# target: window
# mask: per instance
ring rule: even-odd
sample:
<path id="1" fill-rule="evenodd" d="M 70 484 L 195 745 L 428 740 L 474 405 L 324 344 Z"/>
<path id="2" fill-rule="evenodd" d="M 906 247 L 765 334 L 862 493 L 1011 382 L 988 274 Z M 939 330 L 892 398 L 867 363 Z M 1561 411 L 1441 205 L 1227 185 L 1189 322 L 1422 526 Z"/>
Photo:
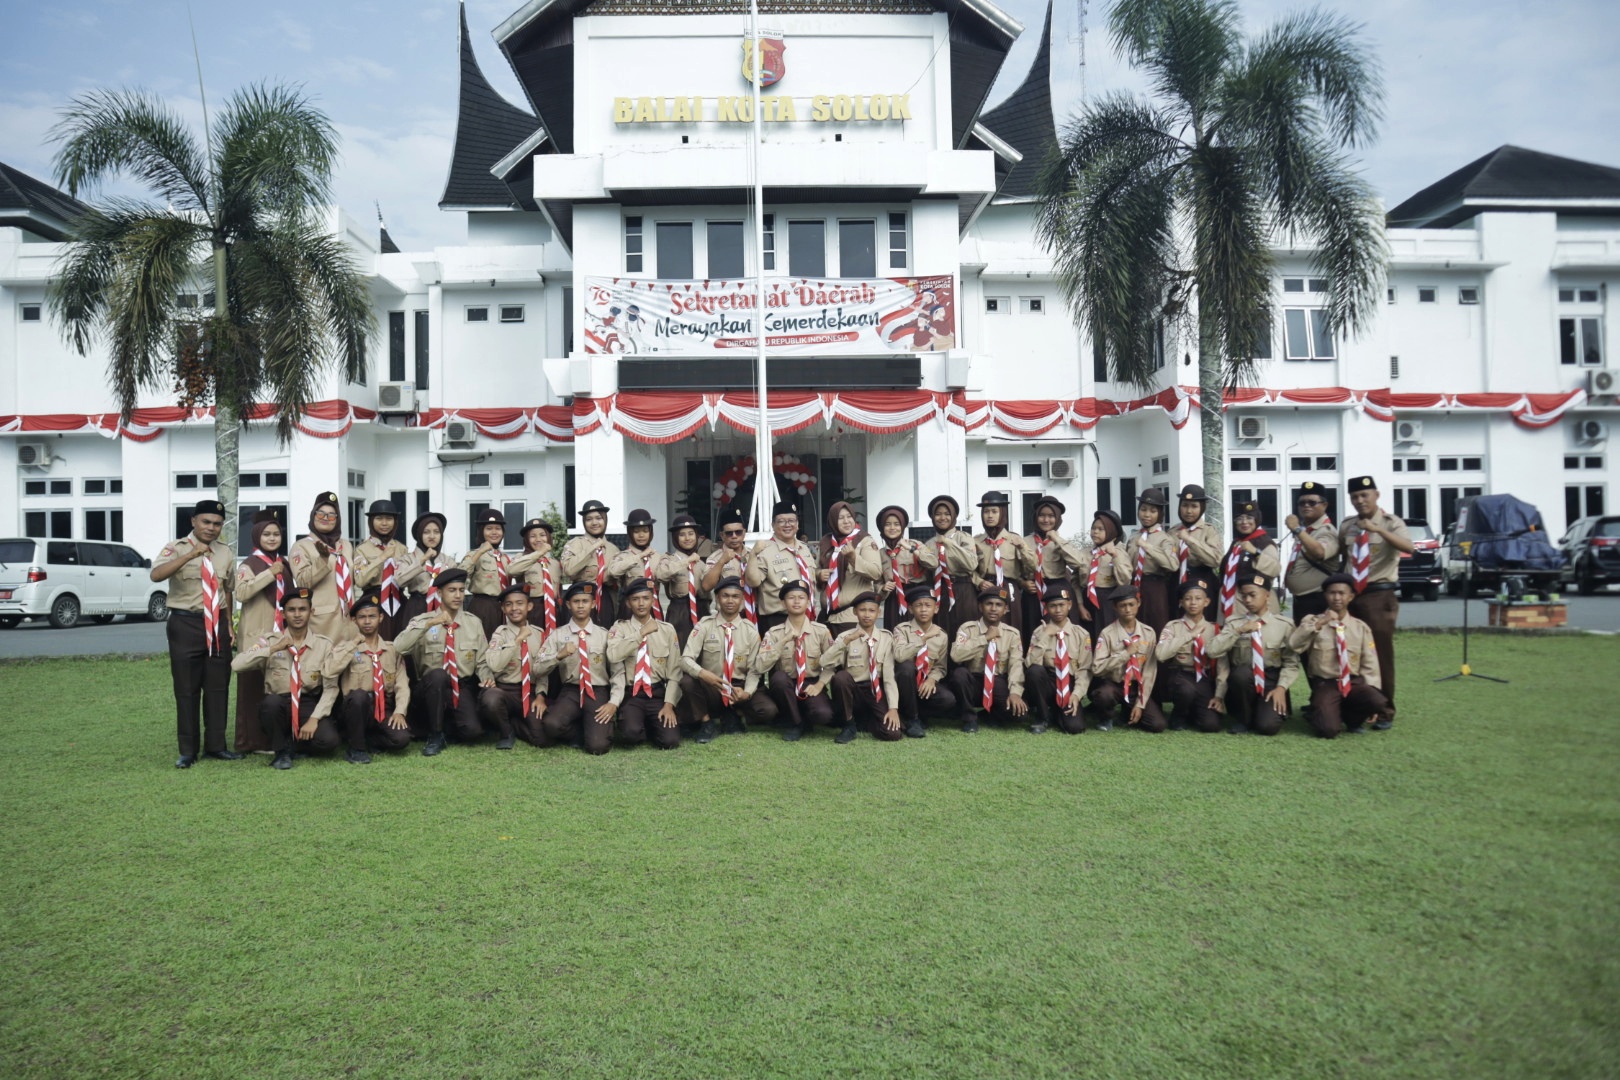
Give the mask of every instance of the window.
<path id="1" fill-rule="evenodd" d="M 1400 358 L 1396 355 L 1389 356 L 1389 376 L 1392 380 L 1400 378 Z"/>
<path id="2" fill-rule="evenodd" d="M 572 351 L 574 314 L 573 309 L 573 287 L 564 287 L 562 291 L 562 307 L 561 330 L 562 334 L 561 353 L 565 356 Z"/>
<path id="3" fill-rule="evenodd" d="M 1093 339 L 1092 347 L 1093 377 L 1095 382 L 1101 383 L 1109 381 L 1106 350 L 1101 338 Z"/>
<path id="4" fill-rule="evenodd" d="M 991 479 L 1005 479 L 1010 477 L 1010 464 L 1006 462 L 989 462 L 987 469 L 987 476 Z"/>
<path id="5" fill-rule="evenodd" d="M 86 479 L 83 483 L 83 494 L 88 495 L 121 494 L 123 489 L 122 478 L 99 478 L 97 479 Z"/>
<path id="6" fill-rule="evenodd" d="M 875 222 L 870 220 L 842 221 L 838 222 L 839 240 L 839 274 L 845 278 L 875 278 L 877 274 L 875 239 Z"/>
<path id="7" fill-rule="evenodd" d="M 491 485 L 491 474 L 487 472 L 469 472 L 467 476 L 466 486 L 469 488 L 489 488 Z"/>
<path id="8" fill-rule="evenodd" d="M 1419 286 L 1417 291 L 1419 303 L 1435 303 L 1437 298 L 1437 288 L 1432 286 L 1426 287 Z"/>
<path id="9" fill-rule="evenodd" d="M 1020 297 L 1020 312 L 1026 314 L 1044 314 L 1044 298 L 1040 297 Z"/>
<path id="10" fill-rule="evenodd" d="M 1325 309 L 1317 308 L 1308 309 L 1290 308 L 1284 310 L 1285 328 L 1286 360 L 1330 360 L 1335 358 L 1334 342 L 1327 324 L 1327 313 Z"/>
<path id="11" fill-rule="evenodd" d="M 1020 466 L 1020 476 L 1024 478 L 1041 478 L 1044 474 L 1044 464 L 1039 461 L 1034 462 L 1023 462 Z"/>
<path id="12" fill-rule="evenodd" d="M 1565 485 L 1565 511 L 1566 521 L 1573 522 L 1582 517 L 1605 515 L 1605 489 L 1603 485 Z"/>
<path id="13" fill-rule="evenodd" d="M 825 254 L 825 221 L 789 221 L 788 226 L 788 254 L 789 274 L 796 277 L 815 278 L 825 278 L 826 259 Z"/>
<path id="14" fill-rule="evenodd" d="M 1277 488 L 1233 488 L 1232 493 L 1233 501 L 1253 501 L 1257 503 L 1259 522 L 1261 527 L 1274 534 L 1278 531 L 1278 520 L 1279 493 Z"/>
<path id="15" fill-rule="evenodd" d="M 258 473 L 241 473 L 239 476 L 239 487 L 244 488 L 259 488 L 262 484 L 262 474 Z"/>
<path id="16" fill-rule="evenodd" d="M 1119 496 L 1121 509 L 1134 515 L 1135 508 L 1137 503 L 1137 481 L 1133 476 L 1119 479 Z"/>
<path id="17" fill-rule="evenodd" d="M 1153 354 L 1155 370 L 1162 370 L 1165 366 L 1166 361 L 1165 340 L 1165 323 L 1161 320 L 1155 325 L 1153 343 Z"/>
<path id="18" fill-rule="evenodd" d="M 1112 510 L 1112 480 L 1107 478 L 1098 478 L 1096 486 L 1097 510 Z"/>
<path id="19" fill-rule="evenodd" d="M 1598 316 L 1561 318 L 1559 322 L 1560 338 L 1560 361 L 1565 365 L 1600 366 L 1603 362 L 1601 334 L 1602 319 Z"/>
<path id="20" fill-rule="evenodd" d="M 1598 288 L 1561 288 L 1558 292 L 1558 300 L 1563 303 L 1598 303 L 1600 294 Z"/>
<path id="21" fill-rule="evenodd" d="M 1163 475 L 1168 473 L 1168 468 L 1169 460 L 1168 456 L 1160 456 L 1152 459 L 1151 464 L 1152 471 L 1154 475 Z"/>
<path id="22" fill-rule="evenodd" d="M 985 297 L 985 310 L 987 315 L 995 315 L 1006 314 L 1010 312 L 1010 298 L 1004 297 Z"/>
<path id="23" fill-rule="evenodd" d="M 29 511 L 24 514 L 26 536 L 36 538 L 45 538 L 72 539 L 72 510 L 59 510 L 57 511 Z"/>
<path id="24" fill-rule="evenodd" d="M 1564 468 L 1572 469 L 1602 470 L 1604 466 L 1604 457 L 1600 455 L 1565 455 L 1564 460 Z"/>
<path id="25" fill-rule="evenodd" d="M 349 498 L 347 508 L 347 524 L 349 537 L 363 537 L 368 533 L 364 515 L 365 503 L 363 499 Z"/>
<path id="26" fill-rule="evenodd" d="M 656 227 L 656 254 L 657 278 L 662 279 L 691 279 L 694 275 L 692 222 L 657 222 Z"/>
<path id="27" fill-rule="evenodd" d="M 414 312 L 415 347 L 414 352 L 414 382 L 417 390 L 427 390 L 429 386 L 430 334 L 430 313 L 426 310 L 419 310 Z"/>
<path id="28" fill-rule="evenodd" d="M 1442 532 L 1456 523 L 1456 507 L 1461 498 L 1483 494 L 1485 490 L 1480 486 L 1453 486 L 1439 488 L 1441 520 L 1438 530 Z"/>
<path id="29" fill-rule="evenodd" d="M 390 311 L 388 315 L 389 355 L 389 378 L 393 381 L 404 381 L 406 377 L 406 328 L 404 311 Z"/>
<path id="30" fill-rule="evenodd" d="M 21 304 L 21 321 L 26 322 L 39 322 L 42 318 L 42 306 L 37 303 Z"/>
<path id="31" fill-rule="evenodd" d="M 72 481 L 64 479 L 62 480 L 51 480 L 49 483 L 49 493 L 52 495 L 72 495 Z"/>
<path id="32" fill-rule="evenodd" d="M 1269 318 L 1260 322 L 1255 331 L 1253 345 L 1251 346 L 1252 358 L 1267 360 L 1272 359 L 1272 339 L 1271 326 Z"/>
<path id="33" fill-rule="evenodd" d="M 175 488 L 180 489 L 211 489 L 217 486 L 217 475 L 211 471 L 206 473 L 189 473 L 177 474 L 175 478 Z"/>
<path id="34" fill-rule="evenodd" d="M 85 526 L 84 539 L 91 540 L 123 542 L 123 511 L 118 509 L 98 509 L 84 511 L 84 520 Z"/>
<path id="35" fill-rule="evenodd" d="M 1397 291 L 1395 287 L 1388 287 L 1386 290 L 1386 300 L 1388 304 L 1393 304 L 1397 303 Z"/>
<path id="36" fill-rule="evenodd" d="M 265 481 L 264 486 L 275 488 L 277 487 L 282 488 L 286 487 L 288 482 L 288 474 L 285 472 L 267 472 L 265 475 Z"/>
<path id="37" fill-rule="evenodd" d="M 907 215 L 903 213 L 889 213 L 888 218 L 889 268 L 902 270 L 908 265 L 908 242 Z"/>
<path id="38" fill-rule="evenodd" d="M 523 487 L 526 483 L 526 473 L 522 471 L 504 471 L 502 474 L 502 487 Z"/>
<path id="39" fill-rule="evenodd" d="M 43 496 L 47 494 L 47 485 L 45 481 L 41 480 L 29 480 L 24 482 L 24 495 L 32 495 Z"/>
<path id="40" fill-rule="evenodd" d="M 487 323 L 489 319 L 489 310 L 487 306 L 469 306 L 465 308 L 465 321 L 469 323 Z"/>
<path id="41" fill-rule="evenodd" d="M 1475 305 L 1480 302 L 1479 287 L 1459 287 L 1458 294 L 1458 300 L 1459 304 L 1468 305 Z"/>
<path id="42" fill-rule="evenodd" d="M 624 264 L 626 273 L 639 273 L 643 271 L 643 220 L 641 216 L 627 216 L 624 220 Z"/>
<path id="43" fill-rule="evenodd" d="M 1310 470 L 1312 467 L 1312 459 L 1307 456 L 1294 456 L 1290 458 L 1290 470 Z"/>
<path id="44" fill-rule="evenodd" d="M 762 243 L 765 270 L 776 270 L 776 236 L 774 226 L 774 214 L 763 214 Z"/>
<path id="45" fill-rule="evenodd" d="M 1428 507 L 1428 489 L 1423 487 L 1412 487 L 1410 488 L 1396 488 L 1394 492 L 1395 516 L 1405 519 L 1429 520 Z"/>
<path id="46" fill-rule="evenodd" d="M 499 318 L 501 323 L 521 323 L 525 321 L 525 305 L 502 305 L 499 309 Z"/>
<path id="47" fill-rule="evenodd" d="M 406 509 L 409 505 L 407 499 L 407 490 L 389 490 L 388 499 L 399 510 L 402 517 L 406 514 Z M 409 523 L 409 517 L 396 522 L 396 534 L 406 534 L 406 527 Z"/>
<path id="48" fill-rule="evenodd" d="M 347 470 L 347 483 L 350 488 L 357 489 L 364 489 L 366 486 L 366 473 L 361 470 L 352 470 Z"/>
<path id="49" fill-rule="evenodd" d="M 1283 278 L 1283 292 L 1292 293 L 1321 293 L 1327 291 L 1327 279 L 1309 278 Z"/>
<path id="50" fill-rule="evenodd" d="M 524 502 L 504 502 L 502 506 L 502 513 L 507 523 L 502 542 L 502 549 L 509 551 L 521 551 L 523 546 L 521 531 L 521 525 L 525 521 L 526 507 Z"/>
<path id="51" fill-rule="evenodd" d="M 1228 459 L 1229 471 L 1234 472 L 1249 472 L 1253 471 L 1253 459 L 1248 457 L 1232 457 Z"/>
<path id="52" fill-rule="evenodd" d="M 175 481 L 175 487 L 178 489 L 195 489 L 199 487 L 198 478 L 198 474 L 181 474 L 176 476 Z"/>
<path id="53" fill-rule="evenodd" d="M 1336 471 L 1338 467 L 1338 460 L 1336 455 L 1329 455 L 1325 456 L 1316 456 L 1314 469 L 1328 471 Z"/>
<path id="54" fill-rule="evenodd" d="M 197 294 L 193 293 L 179 293 L 176 298 L 177 306 L 182 309 L 196 309 L 199 305 L 199 298 Z"/>
<path id="55" fill-rule="evenodd" d="M 565 522 L 570 523 L 577 521 L 577 508 L 576 467 L 571 464 L 564 466 L 564 497 L 563 510 Z"/>
<path id="56" fill-rule="evenodd" d="M 1438 462 L 1438 470 L 1443 471 L 1482 471 L 1483 467 L 1482 457 L 1439 457 Z"/>
<path id="57" fill-rule="evenodd" d="M 707 274 L 710 279 L 721 280 L 738 280 L 745 276 L 744 237 L 743 223 L 739 221 L 712 221 L 707 223 Z"/>

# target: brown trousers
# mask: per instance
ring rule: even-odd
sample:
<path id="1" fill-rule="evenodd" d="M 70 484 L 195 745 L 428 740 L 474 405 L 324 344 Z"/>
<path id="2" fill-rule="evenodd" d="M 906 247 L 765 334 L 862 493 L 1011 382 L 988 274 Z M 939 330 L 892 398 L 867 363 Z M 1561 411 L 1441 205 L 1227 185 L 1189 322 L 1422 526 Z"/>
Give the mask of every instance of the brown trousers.
<path id="1" fill-rule="evenodd" d="M 374 692 L 365 690 L 354 690 L 345 695 L 340 704 L 345 738 L 350 749 L 364 751 L 370 743 L 383 749 L 396 750 L 405 748 L 412 738 L 408 725 L 397 729 L 376 721 L 374 714 Z M 385 693 L 385 719 L 392 716 L 394 708 L 394 695 Z"/>
<path id="2" fill-rule="evenodd" d="M 481 688 L 478 703 L 478 712 L 484 730 L 498 732 L 501 738 L 521 736 L 526 742 L 534 743 L 538 727 L 538 716 L 533 715 L 546 687 L 546 680 L 536 679 L 531 682 L 530 716 L 523 716 L 521 685 L 514 683 L 498 683 L 493 688 Z"/>
<path id="3" fill-rule="evenodd" d="M 1030 705 L 1036 720 L 1058 724 L 1063 731 L 1072 734 L 1082 733 L 1085 729 L 1084 710 L 1079 709 L 1072 715 L 1058 706 L 1056 698 L 1057 688 L 1055 672 L 1043 664 L 1026 667 L 1025 696 Z"/>
<path id="4" fill-rule="evenodd" d="M 895 662 L 894 670 L 899 696 L 899 709 L 903 723 L 926 716 L 931 719 L 943 719 L 956 715 L 958 703 L 947 678 L 943 677 L 936 681 L 933 696 L 926 698 L 920 697 L 916 682 L 916 665 L 914 660 Z"/>
<path id="5" fill-rule="evenodd" d="M 649 740 L 661 749 L 672 749 L 680 745 L 679 723 L 666 727 L 658 719 L 664 700 L 666 683 L 658 682 L 651 685 L 651 695 L 628 693 L 618 710 L 619 734 L 620 740 L 625 743 L 636 744 Z"/>
<path id="6" fill-rule="evenodd" d="M 429 671 L 422 676 L 413 692 L 412 707 L 425 734 L 431 735 L 443 732 L 461 741 L 473 741 L 483 734 L 483 729 L 478 718 L 478 682 L 475 676 L 461 677 L 459 705 L 453 705 L 449 672 L 441 668 Z"/>
<path id="7" fill-rule="evenodd" d="M 778 670 L 769 675 L 769 693 L 777 707 L 779 716 L 785 717 L 789 725 L 805 730 L 818 726 L 826 726 L 834 723 L 834 712 L 832 700 L 826 693 L 812 694 L 802 699 L 797 696 L 796 675 Z M 806 676 L 806 686 L 816 681 L 814 677 Z"/>
<path id="8" fill-rule="evenodd" d="M 935 622 L 945 629 L 949 640 L 954 641 L 960 627 L 979 618 L 975 587 L 970 577 L 965 575 L 951 577 L 954 587 L 954 600 L 948 595 L 941 598 Z"/>
<path id="9" fill-rule="evenodd" d="M 1379 663 L 1382 691 L 1390 706 L 1390 718 L 1393 719 L 1396 700 L 1396 664 L 1393 638 L 1396 628 L 1400 606 L 1399 589 L 1386 589 L 1374 590 L 1370 588 L 1353 599 L 1349 606 L 1349 613 L 1366 622 L 1371 630 Z"/>
<path id="10" fill-rule="evenodd" d="M 342 718 L 328 715 L 320 721 L 312 738 L 308 740 L 295 740 L 291 728 L 291 694 L 266 694 L 261 703 L 259 713 L 261 728 L 272 749 L 278 753 L 290 748 L 303 753 L 327 753 L 335 750 L 343 743 Z M 318 689 L 300 694 L 300 722 L 306 724 L 322 696 Z"/>
<path id="11" fill-rule="evenodd" d="M 705 716 L 713 719 L 720 713 L 730 708 L 745 722 L 768 724 L 777 719 L 778 711 L 776 704 L 767 693 L 757 691 L 743 702 L 728 707 L 723 700 L 719 688 L 690 675 L 683 675 L 681 682 L 683 697 L 689 704 L 690 715 L 695 722 L 701 722 Z M 733 686 L 740 689 L 744 684 L 741 679 L 733 679 Z"/>
<path id="12" fill-rule="evenodd" d="M 1322 591 L 1319 589 L 1313 592 L 1304 594 L 1292 594 L 1291 599 L 1291 608 L 1290 615 L 1292 620 L 1296 625 L 1307 616 L 1325 613 L 1327 609 L 1326 599 Z"/>
<path id="13" fill-rule="evenodd" d="M 172 611 L 166 625 L 172 684 L 176 705 L 178 749 L 181 756 L 196 757 L 200 750 L 211 753 L 225 750 L 232 654 L 228 618 L 221 618 L 220 632 L 225 641 L 215 655 L 208 655 L 204 620 L 200 612 Z"/>
<path id="14" fill-rule="evenodd" d="M 1217 661 L 1210 657 L 1206 662 L 1206 673 L 1203 679 L 1198 679 L 1192 668 L 1182 668 L 1165 662 L 1159 666 L 1154 695 L 1161 705 L 1171 705 L 1176 722 L 1205 733 L 1219 732 L 1221 725 L 1221 715 L 1208 706 L 1215 695 L 1215 684 L 1213 676 Z"/>
<path id="15" fill-rule="evenodd" d="M 1348 695 L 1341 696 L 1336 679 L 1309 678 L 1311 711 L 1307 715 L 1315 734 L 1323 738 L 1335 738 L 1345 730 L 1359 728 L 1369 720 L 1379 717 L 1391 715 L 1393 711 L 1381 690 L 1366 683 L 1360 675 L 1351 677 L 1351 689 Z"/>
<path id="16" fill-rule="evenodd" d="M 606 685 L 593 685 L 596 696 L 581 705 L 579 684 L 563 682 L 559 693 L 548 705 L 541 719 L 538 746 L 546 747 L 561 742 L 571 742 L 577 732 L 587 753 L 595 755 L 606 754 L 611 747 L 614 717 L 610 717 L 605 721 L 599 721 L 595 714 L 598 708 L 609 701 L 610 688 Z"/>
<path id="17" fill-rule="evenodd" d="M 1119 725 L 1151 733 L 1160 733 L 1166 730 L 1167 721 L 1158 703 L 1150 695 L 1143 705 L 1143 714 L 1134 726 L 1128 722 L 1138 700 L 1125 701 L 1123 684 L 1112 680 L 1094 678 L 1091 684 L 1089 694 L 1092 709 L 1105 721 L 1117 711 Z"/>
<path id="18" fill-rule="evenodd" d="M 675 628 L 680 645 L 683 650 L 694 627 L 687 598 L 681 597 L 665 601 L 666 620 Z M 699 599 L 699 619 L 709 613 L 709 604 Z"/>
<path id="19" fill-rule="evenodd" d="M 949 687 L 957 702 L 958 714 L 963 721 L 968 720 L 974 712 L 983 710 L 983 675 L 972 671 L 964 665 L 952 669 L 948 678 Z M 1011 723 L 1015 719 L 1008 708 L 1009 688 L 1007 676 L 997 674 L 994 679 L 992 696 L 993 706 L 988 715 L 989 719 L 1001 724 Z"/>
<path id="20" fill-rule="evenodd" d="M 848 670 L 839 670 L 832 676 L 831 687 L 846 724 L 856 724 L 881 741 L 894 741 L 903 737 L 899 723 L 892 730 L 883 726 L 884 715 L 898 704 L 875 696 L 869 681 L 864 679 L 857 681 Z"/>
<path id="21" fill-rule="evenodd" d="M 1275 735 L 1280 731 L 1287 714 L 1278 712 L 1254 687 L 1251 670 L 1246 666 L 1238 670 L 1234 670 L 1229 678 L 1226 700 L 1227 712 L 1233 722 L 1246 724 L 1253 733 L 1268 736 Z M 1276 688 L 1280 669 L 1265 668 L 1265 687 L 1267 694 Z"/>

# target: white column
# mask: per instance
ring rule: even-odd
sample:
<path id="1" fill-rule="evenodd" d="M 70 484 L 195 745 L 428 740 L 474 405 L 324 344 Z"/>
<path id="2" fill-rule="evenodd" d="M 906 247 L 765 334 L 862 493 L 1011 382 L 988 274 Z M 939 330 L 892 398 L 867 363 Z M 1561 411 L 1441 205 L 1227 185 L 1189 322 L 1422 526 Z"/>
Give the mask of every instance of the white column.
<path id="1" fill-rule="evenodd" d="M 593 498 L 611 507 L 613 520 L 622 520 L 621 511 L 630 509 L 627 500 L 629 496 L 626 473 L 627 462 L 624 436 L 604 426 L 589 434 L 576 437 L 574 452 L 576 501 L 579 506 Z M 569 522 L 570 529 L 578 529 L 579 522 Z"/>

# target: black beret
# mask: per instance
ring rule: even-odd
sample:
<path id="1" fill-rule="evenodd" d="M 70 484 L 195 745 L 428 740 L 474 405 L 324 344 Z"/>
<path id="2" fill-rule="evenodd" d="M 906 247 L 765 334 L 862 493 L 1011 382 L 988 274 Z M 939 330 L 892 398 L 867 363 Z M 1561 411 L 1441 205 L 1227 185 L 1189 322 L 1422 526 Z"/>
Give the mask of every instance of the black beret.
<path id="1" fill-rule="evenodd" d="M 1257 572 L 1243 574 L 1237 581 L 1238 587 L 1249 585 L 1257 586 L 1269 590 L 1272 586 L 1272 580 L 1264 574 Z"/>
<path id="2" fill-rule="evenodd" d="M 1005 589 L 997 586 L 987 584 L 986 586 L 980 589 L 977 595 L 977 600 L 982 603 L 987 600 L 993 600 L 998 599 L 1003 601 L 1007 601 L 1008 597 Z"/>
<path id="3" fill-rule="evenodd" d="M 772 514 L 773 518 L 785 515 L 797 515 L 799 511 L 798 505 L 792 501 L 782 500 L 775 503 L 773 507 Z"/>
<path id="4" fill-rule="evenodd" d="M 849 606 L 852 609 L 866 603 L 881 604 L 881 600 L 874 591 L 865 591 L 854 597 Z"/>
<path id="5" fill-rule="evenodd" d="M 727 526 L 734 525 L 747 525 L 746 515 L 741 507 L 732 507 L 721 513 L 719 521 L 719 525 L 722 529 Z"/>
<path id="6" fill-rule="evenodd" d="M 193 516 L 199 516 L 205 514 L 212 514 L 224 516 L 225 512 L 224 504 L 216 499 L 203 499 L 196 503 L 192 512 Z"/>
<path id="7" fill-rule="evenodd" d="M 595 582 L 588 580 L 582 580 L 571 583 L 564 592 L 563 599 L 565 603 L 570 602 L 576 595 L 588 594 L 594 597 L 595 591 Z"/>
<path id="8" fill-rule="evenodd" d="M 1073 590 L 1069 582 L 1064 580 L 1048 583 L 1042 597 L 1042 605 L 1058 601 L 1070 601 L 1074 599 Z"/>
<path id="9" fill-rule="evenodd" d="M 254 513 L 250 524 L 255 525 L 269 523 L 281 524 L 281 512 L 275 508 L 262 508 Z"/>
<path id="10" fill-rule="evenodd" d="M 643 592 L 655 593 L 653 586 L 646 578 L 637 576 L 624 586 L 620 596 L 627 600 L 632 596 Z"/>
<path id="11" fill-rule="evenodd" d="M 527 599 L 529 595 L 527 587 L 519 583 L 515 582 L 510 584 L 497 595 L 498 602 L 504 603 L 508 596 L 515 594 L 523 596 Z"/>
<path id="12" fill-rule="evenodd" d="M 280 600 L 279 605 L 284 608 L 291 600 L 302 599 L 308 602 L 312 602 L 312 590 L 307 587 L 295 587 L 287 590 Z"/>
<path id="13" fill-rule="evenodd" d="M 1330 585 L 1338 584 L 1348 586 L 1354 589 L 1355 583 L 1353 576 L 1347 573 L 1337 572 L 1326 577 L 1322 583 L 1321 587 L 1323 591 Z"/>
<path id="14" fill-rule="evenodd" d="M 1233 511 L 1234 517 L 1243 515 L 1258 516 L 1258 505 L 1254 500 L 1238 500 L 1233 503 Z"/>
<path id="15" fill-rule="evenodd" d="M 318 508 L 322 505 L 330 505 L 335 509 L 341 510 L 342 504 L 337 493 L 330 491 L 326 491 L 317 495 L 312 506 L 312 510 Z"/>
<path id="16" fill-rule="evenodd" d="M 1211 582 L 1205 578 L 1191 575 L 1186 582 L 1180 585 L 1177 595 L 1183 595 L 1190 590 L 1199 589 L 1209 596 L 1214 596 L 1214 589 Z"/>
<path id="17" fill-rule="evenodd" d="M 1377 490 L 1377 485 L 1372 476 L 1362 476 L 1360 477 L 1352 478 L 1347 485 L 1349 493 L 1353 493 L 1365 490 Z"/>
<path id="18" fill-rule="evenodd" d="M 907 586 L 903 592 L 908 603 L 913 604 L 922 599 L 934 600 L 932 585 L 927 582 L 916 582 Z"/>
<path id="19" fill-rule="evenodd" d="M 742 591 L 744 587 L 742 580 L 735 576 L 730 576 L 719 579 L 713 591 L 717 594 L 728 589 L 734 589 Z"/>
<path id="20" fill-rule="evenodd" d="M 793 592 L 802 592 L 809 596 L 810 590 L 808 584 L 801 580 L 796 580 L 785 583 L 781 586 L 778 594 L 780 599 L 785 601 L 788 595 Z"/>
<path id="21" fill-rule="evenodd" d="M 451 567 L 439 573 L 434 580 L 433 584 L 435 588 L 442 589 L 451 584 L 459 582 L 464 583 L 468 580 L 468 573 L 458 567 Z"/>
<path id="22" fill-rule="evenodd" d="M 1299 485 L 1295 497 L 1307 495 L 1325 495 L 1325 490 L 1324 486 L 1314 481 L 1305 481 Z"/>
<path id="23" fill-rule="evenodd" d="M 369 589 L 364 592 L 351 604 L 350 611 L 351 617 L 357 616 L 362 609 L 370 607 L 382 610 L 379 591 Z"/>
<path id="24" fill-rule="evenodd" d="M 1134 585 L 1125 584 L 1113 587 L 1106 595 L 1106 599 L 1116 604 L 1122 601 L 1139 599 L 1138 591 Z"/>

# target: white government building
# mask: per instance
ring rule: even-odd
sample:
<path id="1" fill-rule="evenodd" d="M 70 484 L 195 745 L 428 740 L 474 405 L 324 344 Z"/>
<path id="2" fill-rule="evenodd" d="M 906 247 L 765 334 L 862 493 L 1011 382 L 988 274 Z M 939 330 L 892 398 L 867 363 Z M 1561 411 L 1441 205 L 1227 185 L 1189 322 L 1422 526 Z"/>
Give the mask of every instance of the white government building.
<path id="1" fill-rule="evenodd" d="M 753 452 L 753 352 L 744 333 L 752 300 L 750 86 L 741 69 L 747 6 L 735 0 L 531 0 L 493 31 L 528 98 L 521 106 L 500 98 L 479 71 L 462 17 L 460 115 L 441 209 L 467 215 L 466 244 L 410 253 L 338 210 L 330 218 L 370 276 L 381 333 L 365 383 L 333 382 L 288 449 L 261 427 L 243 434 L 241 512 L 281 505 L 300 529 L 314 493 L 332 487 L 348 499 L 351 531 L 371 498 L 394 497 L 409 518 L 431 506 L 453 521 L 448 547 L 465 550 L 474 514 L 492 504 L 517 523 L 555 502 L 569 514 L 589 497 L 611 506 L 614 532 L 630 507 L 648 507 L 664 528 L 676 512 L 715 513 L 713 494 Z M 762 149 L 772 425 L 787 469 L 813 480 L 802 518 L 814 537 L 825 505 L 852 491 L 866 514 L 895 502 L 919 514 L 937 492 L 955 495 L 969 524 L 985 489 L 1012 492 L 1012 525 L 1027 533 L 1035 496 L 1052 492 L 1069 506 L 1066 532 L 1082 532 L 1094 509 L 1129 507 L 1143 488 L 1201 479 L 1193 358 L 1172 346 L 1157 395 L 1110 384 L 1070 318 L 1032 227 L 1034 172 L 1055 136 L 1049 80 L 1050 13 L 1028 78 L 995 107 L 985 101 L 1021 25 L 985 0 L 790 0 L 767 5 Z M 1321 295 L 1305 250 L 1279 251 L 1278 323 L 1259 385 L 1227 407 L 1229 488 L 1258 497 L 1271 527 L 1292 486 L 1312 478 L 1340 493 L 1349 476 L 1373 473 L 1395 512 L 1441 525 L 1463 494 L 1507 491 L 1537 503 L 1555 537 L 1577 516 L 1605 511 L 1614 471 L 1607 440 L 1617 421 L 1607 280 L 1620 272 L 1620 171 L 1506 146 L 1439 180 L 1389 212 L 1389 300 L 1369 335 L 1349 342 L 1318 334 Z M 73 354 L 42 304 L 74 203 L 42 182 L 0 166 L 0 430 L 13 477 L 0 485 L 0 535 L 121 539 L 148 555 L 185 528 L 190 506 L 214 488 L 211 421 L 155 394 L 127 428 L 119 426 L 100 357 Z"/>

